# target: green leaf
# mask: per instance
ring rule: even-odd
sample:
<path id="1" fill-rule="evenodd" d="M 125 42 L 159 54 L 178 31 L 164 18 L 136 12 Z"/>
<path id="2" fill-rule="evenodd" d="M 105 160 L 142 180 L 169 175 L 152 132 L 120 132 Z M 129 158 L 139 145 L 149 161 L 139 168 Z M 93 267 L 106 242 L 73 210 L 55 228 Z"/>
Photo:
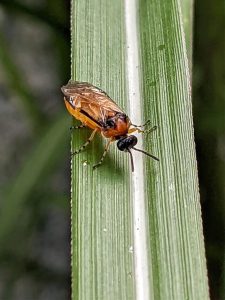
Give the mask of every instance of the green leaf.
<path id="1" fill-rule="evenodd" d="M 133 123 L 138 124 L 150 119 L 153 125 L 158 125 L 158 130 L 151 135 L 138 135 L 140 147 L 159 157 L 159 163 L 133 151 L 135 172 L 131 174 L 128 154 L 119 152 L 113 144 L 106 159 L 101 167 L 93 171 L 92 167 L 100 158 L 104 148 L 103 138 L 98 136 L 87 150 L 72 159 L 72 299 L 135 299 L 140 300 L 157 299 L 208 299 L 208 291 L 203 237 L 192 121 L 190 86 L 190 79 L 181 10 L 178 2 L 174 0 L 130 1 L 73 0 L 71 16 L 72 22 L 72 80 L 89 82 L 106 91 L 129 115 Z M 72 151 L 86 141 L 91 131 L 84 129 L 74 132 L 72 142 Z"/>
<path id="2" fill-rule="evenodd" d="M 187 55 L 189 63 L 189 68 L 191 72 L 192 68 L 192 48 L 193 30 L 193 0 L 183 0 L 182 2 L 181 0 L 181 5 L 182 21 L 184 29 L 186 43 Z"/>

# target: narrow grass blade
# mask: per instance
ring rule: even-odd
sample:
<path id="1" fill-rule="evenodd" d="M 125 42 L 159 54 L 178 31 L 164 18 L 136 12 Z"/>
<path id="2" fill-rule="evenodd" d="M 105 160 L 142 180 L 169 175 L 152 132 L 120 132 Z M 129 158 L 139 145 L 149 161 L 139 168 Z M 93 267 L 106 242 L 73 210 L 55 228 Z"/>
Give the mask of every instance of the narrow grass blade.
<path id="1" fill-rule="evenodd" d="M 192 78 L 192 73 L 191 75 L 192 69 L 192 56 L 193 46 L 192 48 L 193 42 L 193 19 L 194 1 L 192 0 L 183 0 L 183 1 L 179 1 L 178 4 L 179 6 L 179 2 L 180 2 L 181 8 L 181 12 L 182 16 L 181 21 L 183 26 L 182 26 L 184 30 L 186 45 L 187 54 L 189 65 L 190 75 Z"/>
<path id="2" fill-rule="evenodd" d="M 133 272 L 132 258 L 133 254 L 129 171 L 127 161 L 128 155 L 114 151 L 116 145 L 112 145 L 103 165 L 99 168 L 93 171 L 92 167 L 100 158 L 104 149 L 104 140 L 99 136 L 85 152 L 72 159 L 72 287 L 72 299 L 134 299 Z M 122 1 L 107 1 L 91 0 L 85 1 L 73 1 L 72 12 L 72 79 L 89 82 L 106 91 L 124 110 L 126 106 L 126 87 L 125 82 L 126 78 L 124 61 L 125 57 L 124 5 Z M 78 148 L 85 140 L 90 133 L 84 130 L 79 133 L 75 132 L 73 136 L 72 149 Z"/>
<path id="3" fill-rule="evenodd" d="M 160 164 L 156 164 L 152 161 L 146 161 L 146 194 L 149 210 L 149 237 L 151 253 L 151 270 L 153 287 L 152 296 L 156 299 L 208 299 L 208 291 L 207 276 L 198 185 L 193 129 L 190 82 L 190 76 L 188 68 L 184 31 L 182 27 L 182 16 L 179 2 L 175 0 L 146 2 L 142 0 L 139 7 L 140 11 L 141 58 L 143 85 L 143 106 L 145 118 L 151 119 L 154 125 L 158 125 L 158 132 L 154 134 L 154 138 L 146 143 L 146 148 L 149 149 L 160 158 Z"/>

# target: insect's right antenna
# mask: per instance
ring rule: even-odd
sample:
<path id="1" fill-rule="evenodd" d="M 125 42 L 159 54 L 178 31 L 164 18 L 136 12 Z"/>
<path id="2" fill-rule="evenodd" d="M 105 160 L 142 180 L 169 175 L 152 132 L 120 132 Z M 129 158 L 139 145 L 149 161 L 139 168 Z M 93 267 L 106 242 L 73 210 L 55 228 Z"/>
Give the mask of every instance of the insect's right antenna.
<path id="1" fill-rule="evenodd" d="M 146 155 L 158 161 L 160 160 L 156 157 L 147 152 L 143 151 L 145 150 L 138 149 L 134 147 L 131 149 L 133 149 Z"/>
<path id="2" fill-rule="evenodd" d="M 134 166 L 133 157 L 131 152 L 128 148 L 127 151 L 129 152 L 131 160 L 131 164 L 132 172 L 134 172 Z"/>

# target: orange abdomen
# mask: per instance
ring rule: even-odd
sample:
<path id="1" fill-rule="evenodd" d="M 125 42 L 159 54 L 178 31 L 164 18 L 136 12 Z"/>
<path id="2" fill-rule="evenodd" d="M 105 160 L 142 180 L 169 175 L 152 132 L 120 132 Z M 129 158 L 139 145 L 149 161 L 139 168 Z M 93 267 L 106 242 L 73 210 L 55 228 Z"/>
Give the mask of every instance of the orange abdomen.
<path id="1" fill-rule="evenodd" d="M 99 125 L 83 114 L 81 113 L 79 109 L 74 109 L 70 104 L 68 101 L 64 100 L 66 107 L 70 114 L 76 118 L 76 119 L 80 121 L 85 125 L 90 128 L 93 129 L 99 128 L 99 132 L 101 130 L 99 126 Z"/>

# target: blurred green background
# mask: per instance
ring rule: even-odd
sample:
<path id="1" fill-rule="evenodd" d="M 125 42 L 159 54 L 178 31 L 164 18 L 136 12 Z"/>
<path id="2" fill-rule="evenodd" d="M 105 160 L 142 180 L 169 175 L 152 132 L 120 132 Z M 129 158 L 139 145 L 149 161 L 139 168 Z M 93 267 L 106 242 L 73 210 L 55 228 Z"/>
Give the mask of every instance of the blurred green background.
<path id="1" fill-rule="evenodd" d="M 0 300 L 57 299 L 70 299 L 70 148 L 70 127 L 71 119 L 65 109 L 60 88 L 70 77 L 70 34 L 69 30 L 70 20 L 70 1 L 66 0 L 14 1 L 0 0 L 0 133 L 1 137 L 0 150 L 0 269 Z M 225 11 L 223 1 L 197 0 L 195 4 L 194 23 L 193 67 L 193 99 L 194 119 L 203 219 L 211 299 L 223 299 L 225 286 L 224 223 L 225 201 L 225 163 L 225 124 L 224 57 L 225 49 L 223 31 L 225 27 Z"/>

